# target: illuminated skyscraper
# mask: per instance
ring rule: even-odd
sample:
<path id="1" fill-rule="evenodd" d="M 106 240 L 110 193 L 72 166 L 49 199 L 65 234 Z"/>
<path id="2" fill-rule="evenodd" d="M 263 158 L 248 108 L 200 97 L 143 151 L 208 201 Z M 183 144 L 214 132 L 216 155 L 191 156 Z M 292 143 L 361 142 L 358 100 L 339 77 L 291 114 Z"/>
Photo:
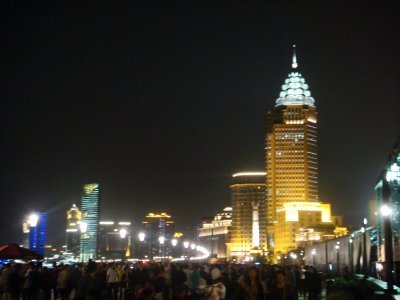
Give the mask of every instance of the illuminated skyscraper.
<path id="1" fill-rule="evenodd" d="M 232 215 L 231 238 L 230 243 L 227 244 L 229 256 L 243 256 L 255 253 L 261 253 L 267 250 L 266 229 L 266 197 L 265 172 L 245 172 L 233 174 L 233 183 L 231 186 L 231 198 L 233 211 Z"/>
<path id="2" fill-rule="evenodd" d="M 82 261 L 86 261 L 89 259 L 95 259 L 97 255 L 97 238 L 99 231 L 99 207 L 100 203 L 99 194 L 99 184 L 95 183 L 87 184 L 83 185 L 82 207 L 81 205 L 82 214 L 82 218 L 80 224 L 81 237 L 80 242 L 80 258 Z"/>
<path id="3" fill-rule="evenodd" d="M 145 238 L 144 242 L 147 246 L 147 253 L 146 255 L 150 258 L 157 258 L 166 257 L 171 254 L 171 241 L 174 234 L 174 223 L 171 219 L 171 216 L 164 212 L 159 214 L 149 213 L 146 217 L 146 221 L 142 222 L 144 229 Z"/>
<path id="4" fill-rule="evenodd" d="M 27 223 L 29 227 L 29 249 L 38 253 L 44 255 L 44 249 L 46 237 L 47 216 L 46 212 L 37 213 L 39 212 L 33 212 L 28 218 Z"/>
<path id="5" fill-rule="evenodd" d="M 79 254 L 80 246 L 80 229 L 79 225 L 82 217 L 82 213 L 79 209 L 74 203 L 71 208 L 66 213 L 67 217 L 66 240 L 66 250 L 76 256 Z"/>
<path id="6" fill-rule="evenodd" d="M 276 211 L 283 208 L 285 203 L 294 202 L 318 202 L 318 174 L 317 151 L 317 111 L 309 87 L 302 75 L 298 70 L 297 58 L 294 51 L 292 62 L 292 69 L 282 87 L 274 109 L 266 112 L 266 156 L 267 178 L 267 207 L 268 239 L 269 247 L 274 247 L 273 225 L 277 218 Z"/>

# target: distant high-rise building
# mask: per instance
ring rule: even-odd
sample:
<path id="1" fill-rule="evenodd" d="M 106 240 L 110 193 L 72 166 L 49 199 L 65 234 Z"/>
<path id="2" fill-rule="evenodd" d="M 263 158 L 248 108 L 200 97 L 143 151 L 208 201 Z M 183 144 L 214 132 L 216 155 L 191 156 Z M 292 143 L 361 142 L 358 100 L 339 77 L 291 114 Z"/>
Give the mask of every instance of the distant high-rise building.
<path id="1" fill-rule="evenodd" d="M 82 212 L 82 218 L 79 226 L 80 226 L 81 237 L 80 242 L 80 258 L 82 261 L 86 261 L 89 259 L 95 259 L 97 256 L 97 245 L 99 229 L 99 207 L 100 203 L 99 194 L 99 184 L 95 183 L 85 184 L 83 187 L 83 192 L 81 208 Z"/>
<path id="2" fill-rule="evenodd" d="M 142 222 L 144 229 L 144 239 L 143 243 L 147 246 L 147 251 L 145 251 L 146 254 L 150 259 L 168 257 L 171 253 L 171 241 L 173 237 L 174 233 L 174 223 L 171 219 L 171 216 L 164 212 L 159 214 L 151 213 L 146 216 L 146 220 Z"/>
<path id="3" fill-rule="evenodd" d="M 233 183 L 231 186 L 231 198 L 233 211 L 232 216 L 231 237 L 228 245 L 228 256 L 244 256 L 256 253 L 262 253 L 267 250 L 266 227 L 266 195 L 265 172 L 245 172 L 233 174 Z"/>
<path id="4" fill-rule="evenodd" d="M 98 253 L 101 258 L 114 259 L 123 259 L 131 257 L 131 222 L 127 221 L 121 221 L 117 222 L 111 221 L 99 221 L 98 249 Z"/>
<path id="5" fill-rule="evenodd" d="M 281 88 L 281 90 L 274 109 L 266 112 L 266 149 L 267 187 L 267 206 L 268 242 L 270 247 L 274 249 L 274 224 L 277 220 L 277 211 L 283 208 L 285 203 L 296 202 L 318 202 L 318 198 L 317 127 L 317 115 L 314 98 L 312 98 L 308 85 L 298 69 L 297 59 L 294 51 L 292 62 L 292 69 Z"/>
<path id="6" fill-rule="evenodd" d="M 46 230 L 47 224 L 47 212 L 35 212 L 30 214 L 23 228 L 24 233 L 29 235 L 29 249 L 38 253 L 44 255 L 45 251 Z"/>
<path id="7" fill-rule="evenodd" d="M 80 227 L 79 227 L 82 216 L 82 213 L 78 207 L 74 204 L 73 204 L 71 208 L 67 211 L 66 215 L 67 217 L 66 240 L 66 251 L 73 254 L 75 257 L 78 256 L 80 248 Z"/>
<path id="8" fill-rule="evenodd" d="M 209 251 L 210 255 L 215 257 L 222 258 L 227 256 L 227 249 L 226 245 L 229 241 L 229 234 L 232 223 L 232 207 L 226 207 L 223 211 L 215 215 L 214 217 L 203 220 L 201 226 L 198 230 L 198 239 L 199 243 L 203 246 Z"/>

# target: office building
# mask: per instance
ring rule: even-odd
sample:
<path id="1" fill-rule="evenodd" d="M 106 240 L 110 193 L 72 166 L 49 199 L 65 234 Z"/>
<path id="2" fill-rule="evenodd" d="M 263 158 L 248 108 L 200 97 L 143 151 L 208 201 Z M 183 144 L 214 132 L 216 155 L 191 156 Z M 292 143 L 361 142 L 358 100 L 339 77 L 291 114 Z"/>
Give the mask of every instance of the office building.
<path id="1" fill-rule="evenodd" d="M 266 227 L 266 186 L 265 182 L 266 172 L 242 172 L 233 174 L 233 184 L 230 186 L 231 190 L 231 199 L 233 212 L 232 217 L 231 235 L 229 243 L 227 244 L 228 250 L 228 256 L 248 256 L 254 254 L 264 254 L 267 250 Z"/>
<path id="2" fill-rule="evenodd" d="M 82 213 L 78 207 L 74 204 L 73 204 L 71 208 L 67 211 L 66 215 L 67 217 L 66 240 L 66 248 L 65 250 L 69 253 L 71 253 L 74 257 L 78 257 L 80 248 L 80 229 L 79 225 L 82 217 Z"/>
<path id="3" fill-rule="evenodd" d="M 318 202 L 318 173 L 317 124 L 317 114 L 314 99 L 311 95 L 310 89 L 303 76 L 298 70 L 297 58 L 294 51 L 292 62 L 292 69 L 282 85 L 280 94 L 276 101 L 275 108 L 266 112 L 266 139 L 267 197 L 268 242 L 270 247 L 274 249 L 274 224 L 277 220 L 277 211 L 283 208 L 285 204 L 292 202 Z"/>
<path id="4" fill-rule="evenodd" d="M 141 247 L 146 249 L 141 254 L 150 259 L 163 259 L 169 257 L 172 253 L 172 241 L 174 234 L 174 223 L 171 219 L 171 216 L 164 212 L 160 213 L 150 213 L 146 216 L 146 220 L 142 222 L 142 231 L 143 237 L 140 242 L 142 246 Z"/>
<path id="5" fill-rule="evenodd" d="M 123 259 L 131 257 L 131 235 L 132 231 L 131 226 L 131 222 L 127 221 L 121 221 L 117 222 L 111 221 L 99 221 L 98 252 L 99 258 L 106 259 Z"/>
<path id="6" fill-rule="evenodd" d="M 313 202 L 291 202 L 284 203 L 282 208 L 278 209 L 276 215 L 277 217 L 274 226 L 275 230 L 274 234 L 275 240 L 275 246 L 274 250 L 275 254 L 280 254 L 287 253 L 298 248 L 304 248 L 314 243 L 339 237 L 347 234 L 347 228 L 342 226 L 340 217 L 331 217 L 331 207 L 329 203 Z"/>
<path id="7" fill-rule="evenodd" d="M 47 212 L 34 212 L 30 214 L 26 221 L 23 225 L 23 231 L 25 242 L 24 240 L 25 247 L 28 243 L 28 248 L 33 251 L 42 255 L 46 254 L 45 253 L 46 230 L 47 224 Z"/>
<path id="8" fill-rule="evenodd" d="M 229 234 L 232 223 L 232 207 L 226 207 L 222 212 L 217 214 L 211 218 L 204 219 L 198 231 L 198 238 L 199 244 L 207 249 L 212 257 L 223 258 L 227 256 L 227 249 L 226 245 L 229 241 Z"/>
<path id="9" fill-rule="evenodd" d="M 83 193 L 81 206 L 82 214 L 82 218 L 79 226 L 81 234 L 80 243 L 80 261 L 86 261 L 90 259 L 95 259 L 97 256 L 97 247 L 99 228 L 99 208 L 100 204 L 99 193 L 99 184 L 95 183 L 85 184 L 83 187 Z"/>

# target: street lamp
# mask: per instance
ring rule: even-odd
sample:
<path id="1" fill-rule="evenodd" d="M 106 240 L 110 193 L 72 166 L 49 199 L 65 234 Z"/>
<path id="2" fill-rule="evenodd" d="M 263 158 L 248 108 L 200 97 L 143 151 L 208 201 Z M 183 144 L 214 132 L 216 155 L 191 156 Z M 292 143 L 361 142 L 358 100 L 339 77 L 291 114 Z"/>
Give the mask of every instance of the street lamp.
<path id="1" fill-rule="evenodd" d="M 172 238 L 171 243 L 173 247 L 177 246 L 178 240 L 177 239 L 173 239 Z"/>
<path id="2" fill-rule="evenodd" d="M 383 204 L 380 209 L 381 214 L 383 218 L 384 236 L 384 242 L 385 264 L 386 278 L 387 284 L 387 288 L 386 292 L 389 294 L 393 294 L 397 292 L 394 289 L 394 279 L 393 272 L 394 268 L 393 259 L 393 241 L 391 219 L 391 215 L 392 211 L 389 205 L 391 196 L 391 190 L 387 180 L 383 177 L 382 184 L 382 200 Z"/>
<path id="3" fill-rule="evenodd" d="M 338 241 L 337 244 L 335 246 L 337 257 L 337 275 L 341 274 L 340 273 L 340 257 L 339 252 L 340 246 Z"/>
<path id="4" fill-rule="evenodd" d="M 36 227 L 39 219 L 39 216 L 36 214 L 35 213 L 31 214 L 28 218 L 28 223 L 30 226 L 31 227 Z"/>
<path id="5" fill-rule="evenodd" d="M 316 266 L 315 258 L 316 254 L 316 249 L 312 249 L 311 253 L 313 258 L 313 265 L 315 269 Z"/>
<path id="6" fill-rule="evenodd" d="M 353 261 L 353 233 L 349 239 L 349 258 L 350 270 L 350 274 L 352 275 L 354 270 Z"/>
<path id="7" fill-rule="evenodd" d="M 88 226 L 87 222 L 83 221 L 82 220 L 79 224 L 79 228 L 81 233 L 81 240 L 82 249 L 81 258 L 83 262 L 85 259 L 85 243 L 86 243 L 85 239 L 85 234 L 87 231 Z"/>
<path id="8" fill-rule="evenodd" d="M 363 273 L 366 278 L 368 274 L 368 270 L 367 253 L 366 234 L 366 230 L 367 222 L 368 224 L 366 217 L 365 219 L 364 217 L 362 226 L 361 231 L 363 235 L 363 258 L 362 273 Z"/>
<path id="9" fill-rule="evenodd" d="M 165 237 L 164 236 L 160 236 L 158 240 L 159 240 L 160 245 L 163 245 L 165 241 Z"/>
<path id="10" fill-rule="evenodd" d="M 188 241 L 184 241 L 184 243 L 183 244 L 185 249 L 187 249 L 189 247 L 190 243 Z"/>
<path id="11" fill-rule="evenodd" d="M 139 241 L 142 242 L 145 240 L 145 233 L 144 232 L 140 232 L 138 235 Z"/>
<path id="12" fill-rule="evenodd" d="M 119 233 L 121 238 L 122 239 L 126 238 L 127 232 L 127 230 L 125 229 L 120 229 Z"/>

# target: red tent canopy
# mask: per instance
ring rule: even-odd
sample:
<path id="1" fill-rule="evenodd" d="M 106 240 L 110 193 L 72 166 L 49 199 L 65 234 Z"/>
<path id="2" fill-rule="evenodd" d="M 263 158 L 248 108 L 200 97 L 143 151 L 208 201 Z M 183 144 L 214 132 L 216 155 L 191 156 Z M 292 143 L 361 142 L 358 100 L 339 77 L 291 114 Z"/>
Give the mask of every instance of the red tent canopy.
<path id="1" fill-rule="evenodd" d="M 36 259 L 38 260 L 43 259 L 43 255 L 41 255 L 35 252 L 25 248 L 19 246 L 19 245 L 12 243 L 6 245 L 0 246 L 0 259 L 28 259 L 26 260 Z"/>

